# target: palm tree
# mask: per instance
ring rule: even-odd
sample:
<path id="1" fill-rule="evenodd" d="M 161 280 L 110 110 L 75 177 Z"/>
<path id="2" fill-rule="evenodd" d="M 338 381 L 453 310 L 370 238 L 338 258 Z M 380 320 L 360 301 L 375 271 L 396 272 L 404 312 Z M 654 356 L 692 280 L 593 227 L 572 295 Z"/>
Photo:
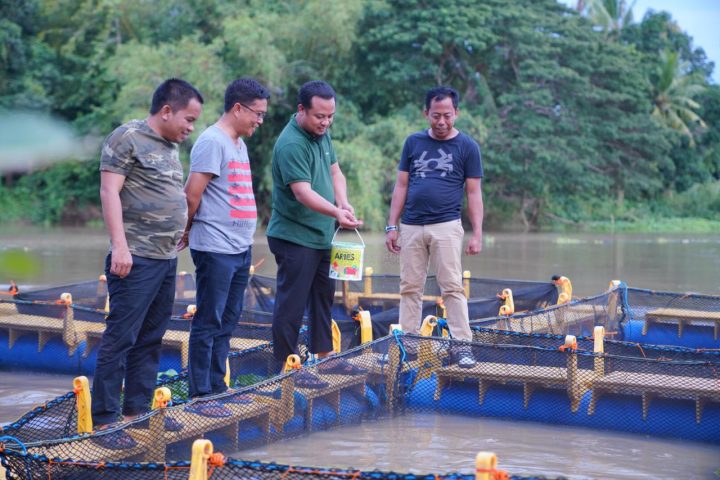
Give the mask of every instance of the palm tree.
<path id="1" fill-rule="evenodd" d="M 679 52 L 671 52 L 666 50 L 661 53 L 657 79 L 654 86 L 654 106 L 652 115 L 660 119 L 670 128 L 688 137 L 690 146 L 695 147 L 693 127 L 705 128 L 706 124 L 695 111 L 701 107 L 693 98 L 704 91 L 706 87 L 702 79 L 695 75 L 685 73 L 687 69 L 687 62 L 680 61 Z"/>
<path id="2" fill-rule="evenodd" d="M 580 11 L 585 11 L 593 23 L 602 29 L 608 37 L 618 38 L 621 30 L 633 22 L 632 8 L 634 8 L 635 0 L 628 6 L 626 0 L 578 0 L 576 10 Z"/>

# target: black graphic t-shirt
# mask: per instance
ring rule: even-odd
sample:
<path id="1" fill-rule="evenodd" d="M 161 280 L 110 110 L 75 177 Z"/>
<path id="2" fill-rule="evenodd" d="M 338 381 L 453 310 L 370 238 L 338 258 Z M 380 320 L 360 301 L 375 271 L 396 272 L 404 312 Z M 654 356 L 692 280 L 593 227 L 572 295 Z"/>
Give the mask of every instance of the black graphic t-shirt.
<path id="1" fill-rule="evenodd" d="M 445 222 L 459 219 L 461 215 L 465 178 L 483 178 L 483 169 L 479 145 L 470 137 L 461 132 L 454 138 L 442 141 L 433 139 L 426 130 L 411 135 L 406 139 L 398 169 L 409 173 L 408 193 L 402 216 L 402 223 L 416 225 L 425 225 Z"/>

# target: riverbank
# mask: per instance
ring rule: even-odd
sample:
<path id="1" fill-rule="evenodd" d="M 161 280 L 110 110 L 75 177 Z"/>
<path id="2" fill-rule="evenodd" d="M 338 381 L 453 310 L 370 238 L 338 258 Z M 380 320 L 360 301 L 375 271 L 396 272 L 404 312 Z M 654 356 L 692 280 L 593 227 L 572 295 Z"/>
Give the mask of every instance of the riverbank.
<path id="1" fill-rule="evenodd" d="M 651 234 L 675 234 L 679 233 L 688 234 L 709 234 L 720 232 L 720 220 L 709 220 L 704 218 L 682 217 L 650 217 L 648 218 L 643 218 L 642 221 L 628 221 L 630 220 L 588 222 L 580 228 L 570 229 L 570 231 L 593 233 L 628 233 Z"/>
<path id="2" fill-rule="evenodd" d="M 575 222 L 562 219 L 557 219 L 544 227 L 526 232 L 522 222 L 508 223 L 493 228 L 485 227 L 485 233 L 544 233 L 548 234 L 571 233 L 625 233 L 648 234 L 710 234 L 720 232 L 720 212 L 716 220 L 699 217 L 636 215 L 634 219 L 625 218 L 616 220 L 612 217 L 606 220 L 586 221 Z M 3 224 L 3 237 L 15 234 L 25 235 L 29 232 L 59 231 L 66 230 L 74 231 L 83 230 L 105 233 L 105 227 L 101 218 L 95 218 L 80 225 L 73 223 L 53 225 L 40 225 L 19 221 Z M 363 229 L 363 233 L 382 234 L 382 230 L 373 230 Z"/>

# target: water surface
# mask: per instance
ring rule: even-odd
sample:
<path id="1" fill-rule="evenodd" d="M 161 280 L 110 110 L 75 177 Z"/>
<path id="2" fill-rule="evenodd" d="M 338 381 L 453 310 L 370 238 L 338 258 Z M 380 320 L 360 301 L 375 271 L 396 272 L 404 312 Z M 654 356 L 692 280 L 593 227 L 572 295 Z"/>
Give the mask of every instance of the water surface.
<path id="1" fill-rule="evenodd" d="M 444 472 L 475 473 L 474 458 L 479 451 L 491 451 L 497 455 L 499 468 L 516 475 L 544 475 L 552 478 L 563 476 L 573 480 L 602 479 L 626 480 L 643 479 L 711 479 L 715 469 L 720 468 L 720 447 L 686 441 L 656 439 L 634 435 L 536 423 L 429 413 L 415 413 L 314 433 L 310 436 L 283 441 L 251 450 L 244 450 L 230 454 L 233 458 L 267 461 L 296 466 L 316 466 L 406 472 L 418 474 Z"/>
<path id="2" fill-rule="evenodd" d="M 483 251 L 477 256 L 463 256 L 463 266 L 476 277 L 499 278 L 545 281 L 555 274 L 568 276 L 572 281 L 575 295 L 593 295 L 605 290 L 612 279 L 619 279 L 634 287 L 658 290 L 720 294 L 720 235 L 578 234 L 543 234 L 487 233 L 485 239 Z M 23 279 L 21 283 L 47 285 L 94 279 L 102 272 L 109 241 L 103 229 L 25 229 L 0 231 L 0 249 L 17 248 L 25 249 L 39 260 L 40 270 L 33 278 Z M 366 245 L 365 266 L 372 266 L 378 274 L 398 274 L 399 268 L 397 256 L 386 252 L 383 234 L 362 233 Z M 257 232 L 252 261 L 260 264 L 257 273 L 275 277 L 276 267 L 273 256 L 269 251 L 264 233 Z M 179 256 L 179 269 L 192 272 L 194 267 L 186 249 Z M 0 277 L 0 285 L 13 280 Z"/>

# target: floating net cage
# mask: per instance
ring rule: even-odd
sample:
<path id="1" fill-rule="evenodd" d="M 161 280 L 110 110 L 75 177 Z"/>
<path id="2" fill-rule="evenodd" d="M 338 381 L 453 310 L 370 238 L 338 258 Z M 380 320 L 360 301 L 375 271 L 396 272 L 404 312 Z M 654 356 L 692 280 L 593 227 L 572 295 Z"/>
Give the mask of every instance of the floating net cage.
<path id="1" fill-rule="evenodd" d="M 108 300 L 106 281 L 101 277 L 97 280 L 49 288 L 20 292 L 0 298 L 0 363 L 5 368 L 88 375 L 94 371 L 97 349 L 103 332 Z M 340 351 L 361 344 L 362 334 L 358 315 L 361 310 L 371 315 L 370 330 L 374 339 L 388 334 L 390 325 L 399 322 L 398 276 L 366 274 L 362 282 L 339 281 L 333 311 L 339 334 L 338 342 Z M 518 303 L 530 310 L 554 304 L 558 301 L 558 288 L 553 281 L 541 282 L 469 278 L 464 280 L 473 319 L 497 315 L 506 301 L 502 297 L 502 290 L 512 287 L 518 294 Z M 275 279 L 255 274 L 251 276 L 244 300 L 244 308 L 233 333 L 230 349 L 237 351 L 268 344 L 272 338 L 271 327 L 276 285 Z M 189 334 L 195 300 L 195 283 L 191 274 L 181 273 L 177 276 L 173 315 L 163 340 L 160 369 L 178 371 L 187 366 Z M 439 290 L 434 277 L 429 277 L 423 309 L 427 314 L 442 315 L 438 306 Z"/>
<path id="2" fill-rule="evenodd" d="M 526 333 L 570 334 L 578 336 L 591 335 L 595 326 L 604 326 L 608 336 L 614 339 L 643 344 L 682 346 L 697 349 L 720 349 L 720 296 L 688 293 L 663 292 L 629 287 L 621 281 L 601 294 L 535 310 L 523 311 L 516 310 L 513 315 L 502 315 L 470 321 L 472 327 L 484 327 Z"/>
<path id="3" fill-rule="evenodd" d="M 319 468 L 302 468 L 239 460 L 243 449 L 359 421 L 375 421 L 416 411 L 539 422 L 691 440 L 720 444 L 720 342 L 720 296 L 638 290 L 619 283 L 600 295 L 573 300 L 570 286 L 559 279 L 547 283 L 465 278 L 474 342 L 462 343 L 449 338 L 434 278 L 428 281 L 424 308 L 431 338 L 397 334 L 354 348 L 362 337 L 362 322 L 355 319 L 360 309 L 367 313 L 374 338 L 386 333 L 397 320 L 397 276 L 372 276 L 358 283 L 339 282 L 334 315 L 343 334 L 342 354 L 336 357 L 355 368 L 332 368 L 331 360 L 275 377 L 270 335 L 275 279 L 255 275 L 247 290 L 246 305 L 238 324 L 230 357 L 231 392 L 214 398 L 188 402 L 186 374 L 161 375 L 159 383 L 170 390 L 172 404 L 116 429 L 90 434 L 78 434 L 78 390 L 53 400 L 2 429 L 0 435 L 14 439 L 5 442 L 0 454 L 11 478 L 187 478 L 191 443 L 199 437 L 211 439 L 217 450 L 233 453 L 228 460 L 215 464 L 213 478 L 281 478 L 307 476 L 388 478 L 396 474 Z M 103 281 L 73 285 L 72 302 L 51 300 L 55 296 L 69 291 L 66 285 L 35 299 L 28 292 L 0 301 L 0 356 L 7 345 L 10 361 L 35 362 L 48 372 L 65 360 L 69 368 L 95 363 L 92 356 L 103 324 L 106 295 L 99 287 Z M 184 366 L 182 333 L 188 333 L 191 318 L 186 309 L 195 299 L 190 276 L 176 293 L 176 313 L 169 333 L 182 338 L 164 345 L 176 354 L 163 368 Z M 468 349 L 476 365 L 461 369 L 456 359 Z M 597 327 L 603 328 L 604 340 L 598 345 Z M 576 335 L 576 342 L 568 345 L 565 336 Z M 28 337 L 38 341 L 22 345 Z M 302 372 L 317 374 L 316 380 Z M 461 477 L 444 473 L 436 476 Z"/>
<path id="4" fill-rule="evenodd" d="M 610 339 L 647 344 L 682 346 L 699 349 L 720 349 L 720 296 L 664 292 L 630 288 L 619 282 L 602 294 L 573 300 L 571 283 L 564 277 L 556 277 L 546 282 L 472 278 L 467 274 L 464 279 L 472 328 L 481 327 L 525 333 L 590 336 L 595 326 L 604 326 Z M 0 364 L 6 368 L 80 375 L 92 374 L 96 360 L 97 347 L 104 331 L 108 288 L 102 279 L 46 289 L 18 293 L 10 298 L 0 298 Z M 338 282 L 333 314 L 339 333 L 337 341 L 339 351 L 347 350 L 370 338 L 377 338 L 387 335 L 391 325 L 398 322 L 399 313 L 398 276 L 366 275 L 361 282 Z M 275 279 L 253 274 L 246 292 L 245 305 L 231 340 L 231 349 L 236 352 L 270 344 L 272 337 L 272 310 L 274 306 Z M 179 371 L 187 366 L 189 334 L 195 297 L 194 278 L 188 274 L 179 274 L 177 280 L 174 314 L 163 340 L 160 371 Z M 423 316 L 437 319 L 436 334 L 442 334 L 445 316 L 435 278 L 430 276 L 426 287 Z M 309 341 L 302 334 L 300 340 L 303 345 Z"/>
<path id="5" fill-rule="evenodd" d="M 682 347 L 645 347 L 603 338 L 603 327 L 596 327 L 593 338 L 500 331 L 477 326 L 478 341 L 462 342 L 448 338 L 395 334 L 349 350 L 341 354 L 273 377 L 271 351 L 266 346 L 231 354 L 231 389 L 224 394 L 187 401 L 187 378 L 182 374 L 161 379 L 159 385 L 167 389 L 163 395 L 156 395 L 155 409 L 134 421 L 92 434 L 88 423 L 88 392 L 80 383 L 77 389 L 36 409 L 0 431 L 4 439 L 0 457 L 11 479 L 187 478 L 193 441 L 199 438 L 211 440 L 215 450 L 227 455 L 212 462 L 212 478 L 296 478 L 314 476 L 329 478 L 459 478 L 464 476 L 447 472 L 430 472 L 430 476 L 292 466 L 243 460 L 243 450 L 295 437 L 312 437 L 314 432 L 361 422 L 381 422 L 392 417 L 421 412 L 564 425 L 572 429 L 607 430 L 720 444 L 720 356 L 715 352 L 694 350 Z M 463 356 L 472 358 L 472 365 L 457 362 Z"/>

